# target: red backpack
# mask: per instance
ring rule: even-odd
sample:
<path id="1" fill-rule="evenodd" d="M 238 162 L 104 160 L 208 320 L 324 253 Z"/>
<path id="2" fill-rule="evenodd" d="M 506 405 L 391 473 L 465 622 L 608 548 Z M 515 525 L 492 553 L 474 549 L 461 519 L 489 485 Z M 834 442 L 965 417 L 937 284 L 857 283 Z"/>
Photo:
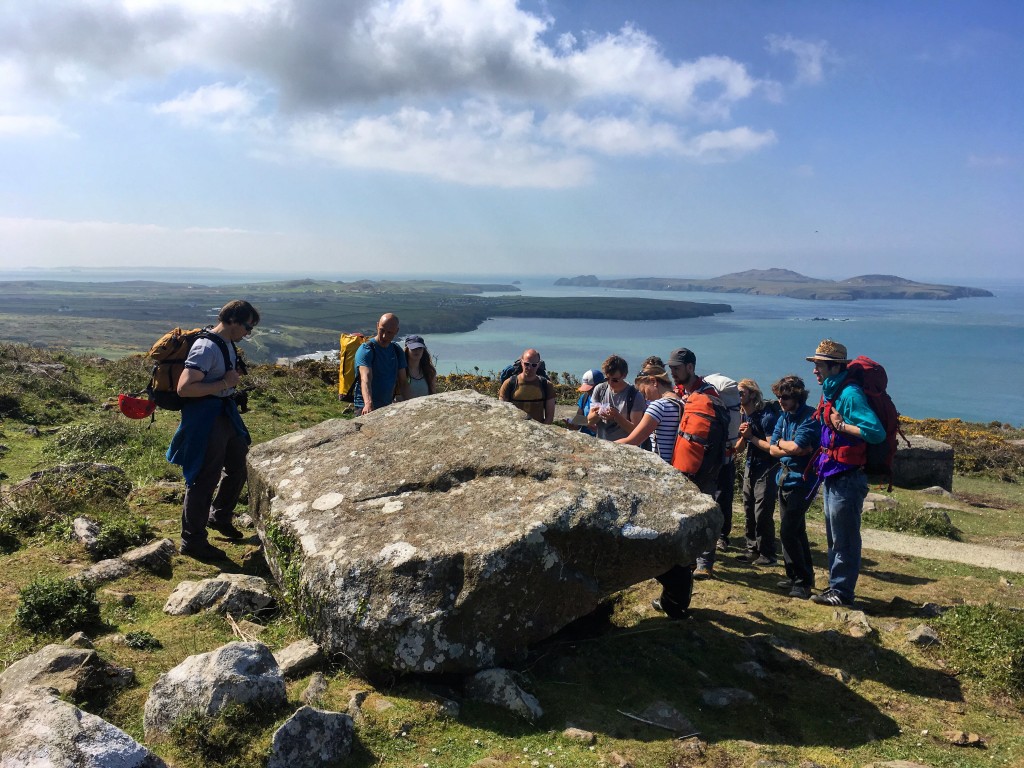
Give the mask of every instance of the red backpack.
<path id="1" fill-rule="evenodd" d="M 847 369 L 847 377 L 830 402 L 834 405 L 842 390 L 849 383 L 857 384 L 866 396 L 868 403 L 878 418 L 885 431 L 885 440 L 877 444 L 866 443 L 866 457 L 865 472 L 869 475 L 880 475 L 888 480 L 890 491 L 892 486 L 893 463 L 897 448 L 897 436 L 902 437 L 909 448 L 910 444 L 899 425 L 899 413 L 887 391 L 887 374 L 882 365 L 865 356 L 860 356 L 849 362 Z M 825 401 L 823 397 L 815 413 L 815 418 L 821 419 L 824 412 Z"/>

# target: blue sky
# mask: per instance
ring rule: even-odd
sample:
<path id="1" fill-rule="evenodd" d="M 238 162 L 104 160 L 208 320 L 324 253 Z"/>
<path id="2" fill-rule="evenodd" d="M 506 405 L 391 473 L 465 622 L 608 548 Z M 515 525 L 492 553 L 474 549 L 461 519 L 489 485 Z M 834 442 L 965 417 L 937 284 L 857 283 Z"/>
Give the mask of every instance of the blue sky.
<path id="1" fill-rule="evenodd" d="M 422 0 L 101 0 L 7 0 L 0 12 L 0 268 L 167 265 L 273 272 L 403 274 L 497 273 L 698 276 L 778 266 L 825 278 L 882 272 L 923 280 L 1024 278 L 1024 4 L 1017 2 L 778 2 Z"/>

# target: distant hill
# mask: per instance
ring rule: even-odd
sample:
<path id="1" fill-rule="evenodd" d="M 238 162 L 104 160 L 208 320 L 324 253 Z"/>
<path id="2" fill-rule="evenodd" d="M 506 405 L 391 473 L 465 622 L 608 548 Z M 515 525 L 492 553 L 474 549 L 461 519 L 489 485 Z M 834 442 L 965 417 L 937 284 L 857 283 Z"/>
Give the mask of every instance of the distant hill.
<path id="1" fill-rule="evenodd" d="M 603 287 L 619 289 L 672 291 L 694 291 L 779 296 L 810 300 L 847 301 L 867 299 L 949 300 L 970 297 L 992 297 L 992 292 L 978 288 L 921 283 L 893 275 L 863 275 L 838 281 L 809 277 L 788 269 L 771 268 L 748 270 L 708 279 L 666 278 L 648 277 L 602 280 L 593 275 L 583 275 L 572 278 L 562 278 L 554 282 L 556 286 Z"/>

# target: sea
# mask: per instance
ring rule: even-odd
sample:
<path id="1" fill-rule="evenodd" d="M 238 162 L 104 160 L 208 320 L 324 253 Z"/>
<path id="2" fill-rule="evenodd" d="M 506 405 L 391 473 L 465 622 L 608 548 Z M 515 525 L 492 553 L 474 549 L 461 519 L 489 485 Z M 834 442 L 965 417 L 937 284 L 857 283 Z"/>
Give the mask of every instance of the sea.
<path id="1" fill-rule="evenodd" d="M 866 300 L 850 302 L 824 302 L 738 294 L 639 291 L 553 286 L 556 276 L 388 275 L 390 279 L 434 278 L 459 282 L 517 283 L 523 296 L 591 296 L 596 303 L 610 297 L 642 297 L 728 304 L 734 311 L 709 317 L 663 321 L 625 321 L 494 317 L 472 332 L 429 335 L 425 340 L 440 373 L 497 373 L 530 346 L 539 350 L 549 370 L 578 377 L 613 353 L 626 359 L 632 373 L 649 354 L 667 358 L 671 350 L 684 346 L 696 353 L 698 373 L 723 373 L 735 379 L 752 378 L 766 391 L 782 375 L 798 374 L 815 393 L 812 365 L 805 360 L 824 337 L 846 344 L 851 356 L 864 354 L 883 364 L 889 376 L 889 391 L 901 413 L 912 418 L 950 418 L 1024 426 L 1024 281 L 993 283 L 932 279 L 937 282 L 987 288 L 995 297 L 953 300 Z M 161 281 L 221 284 L 304 278 L 344 280 L 381 278 L 370 274 L 265 273 L 261 274 L 183 270 L 179 275 L 161 271 Z M 0 280 L 49 279 L 94 282 L 139 279 L 140 274 L 127 270 L 0 270 Z M 319 357 L 335 351 L 309 349 L 309 357 Z"/>

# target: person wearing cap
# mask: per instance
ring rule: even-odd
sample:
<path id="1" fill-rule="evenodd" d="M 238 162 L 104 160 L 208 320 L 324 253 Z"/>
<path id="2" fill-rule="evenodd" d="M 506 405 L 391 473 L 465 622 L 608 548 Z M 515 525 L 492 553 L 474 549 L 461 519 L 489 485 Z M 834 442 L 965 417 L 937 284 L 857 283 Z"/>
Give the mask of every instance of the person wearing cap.
<path id="1" fill-rule="evenodd" d="M 684 406 L 684 415 L 688 400 L 696 395 L 709 398 L 715 406 L 716 414 L 720 408 L 724 408 L 718 391 L 695 373 L 696 361 L 695 353 L 686 348 L 678 348 L 671 353 L 668 360 L 668 367 L 676 384 L 676 391 L 682 399 Z M 686 474 L 697 486 L 700 491 L 717 499 L 719 473 L 724 457 L 724 443 L 713 452 L 703 451 L 704 458 L 696 472 Z M 698 556 L 693 574 L 694 579 L 709 579 L 713 577 L 713 568 L 715 560 L 715 542 Z M 716 531 L 715 541 L 721 533 L 720 529 Z"/>
<path id="2" fill-rule="evenodd" d="M 571 423 L 581 432 L 594 437 L 597 433 L 588 426 L 584 426 L 578 423 L 587 419 L 589 413 L 593 388 L 605 381 L 602 371 L 598 369 L 590 369 L 581 376 L 581 383 L 577 391 L 581 393 L 577 403 L 577 416 Z"/>
<path id="3" fill-rule="evenodd" d="M 526 349 L 519 360 L 523 371 L 506 379 L 499 389 L 499 400 L 512 403 L 525 412 L 531 419 L 547 424 L 552 424 L 556 405 L 556 393 L 553 385 L 547 378 L 537 375 L 541 364 L 541 355 L 536 349 Z"/>
<path id="4" fill-rule="evenodd" d="M 357 415 L 363 415 L 392 403 L 397 389 L 404 398 L 408 399 L 408 388 L 407 365 L 404 352 L 398 344 L 393 343 L 400 326 L 398 316 L 387 312 L 378 320 L 376 336 L 359 346 L 355 358 L 358 374 L 356 379 L 353 402 Z"/>
<path id="5" fill-rule="evenodd" d="M 821 450 L 814 465 L 821 485 L 828 548 L 829 588 L 822 593 L 811 597 L 812 602 L 836 607 L 853 604 L 861 562 L 861 514 L 867 491 L 867 479 L 864 471 L 867 443 L 876 444 L 886 440 L 885 430 L 860 387 L 848 379 L 847 366 L 849 362 L 846 346 L 826 338 L 806 360 L 813 363 L 815 378 L 822 387 L 822 397 L 818 411 L 821 427 Z"/>
<path id="6" fill-rule="evenodd" d="M 404 347 L 407 365 L 408 389 L 407 399 L 436 394 L 436 371 L 422 337 L 417 335 L 410 335 L 405 338 Z"/>
<path id="7" fill-rule="evenodd" d="M 208 542 L 207 527 L 213 529 L 229 540 L 241 540 L 245 535 L 233 525 L 233 513 L 247 479 L 246 459 L 251 439 L 233 396 L 244 367 L 237 356 L 234 344 L 248 336 L 260 320 L 260 313 L 246 300 L 234 300 L 225 305 L 218 314 L 218 323 L 209 331 L 227 342 L 228 362 L 215 340 L 201 337 L 192 344 L 176 387 L 177 394 L 182 398 L 181 421 L 166 454 L 169 461 L 182 467 L 186 487 L 182 511 L 181 554 L 203 560 L 226 558 L 225 552 Z"/>
<path id="8" fill-rule="evenodd" d="M 605 381 L 594 388 L 588 416 L 588 424 L 595 429 L 598 439 L 614 441 L 629 435 L 643 417 L 647 404 L 646 400 L 633 385 L 627 382 L 628 364 L 625 359 L 617 355 L 611 355 L 604 362 L 601 368 Z"/>

